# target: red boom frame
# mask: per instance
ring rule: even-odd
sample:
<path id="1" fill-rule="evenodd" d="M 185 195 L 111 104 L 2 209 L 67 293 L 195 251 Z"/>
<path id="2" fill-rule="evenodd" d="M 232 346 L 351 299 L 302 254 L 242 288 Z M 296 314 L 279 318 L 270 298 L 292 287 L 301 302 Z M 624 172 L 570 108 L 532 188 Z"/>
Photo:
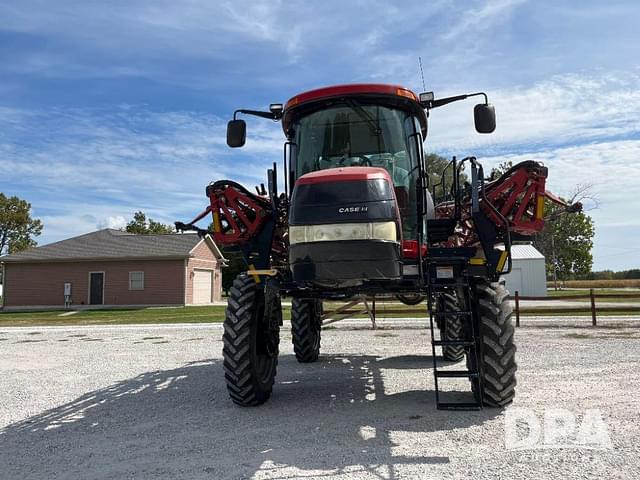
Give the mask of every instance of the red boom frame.
<path id="1" fill-rule="evenodd" d="M 215 241 L 222 246 L 235 246 L 245 244 L 258 234 L 265 222 L 269 219 L 272 212 L 271 202 L 266 198 L 253 194 L 235 182 L 225 180 L 210 184 L 207 188 L 207 195 L 210 201 L 210 205 L 187 225 L 191 226 L 206 216 L 211 213 L 213 218 L 213 236 Z"/>
<path id="2" fill-rule="evenodd" d="M 525 236 L 532 236 L 542 231 L 545 223 L 544 214 L 544 204 L 545 198 L 564 207 L 570 212 L 580 211 L 582 207 L 579 203 L 571 205 L 545 189 L 548 170 L 542 164 L 532 161 L 527 161 L 516 165 L 495 180 L 488 182 L 484 188 L 484 198 L 480 198 L 480 207 L 485 214 L 499 229 L 504 230 L 508 227 L 511 232 Z M 470 200 L 468 199 L 462 206 L 460 226 L 456 230 L 453 237 L 444 243 L 448 246 L 469 246 L 477 244 L 478 240 L 471 217 L 471 209 Z M 454 218 L 455 204 L 449 201 L 436 205 L 436 218 Z"/>
<path id="3" fill-rule="evenodd" d="M 537 162 L 527 161 L 513 167 L 496 180 L 490 181 L 484 186 L 484 196 L 480 200 L 480 206 L 489 219 L 501 230 L 507 229 L 506 221 L 511 232 L 525 236 L 533 236 L 544 228 L 544 198 L 567 208 L 567 211 L 580 211 L 581 204 L 570 205 L 545 189 L 548 168 Z M 273 208 L 269 198 L 251 193 L 236 182 L 226 180 L 213 183 L 207 187 L 207 194 L 211 204 L 187 225 L 191 226 L 211 213 L 213 217 L 213 235 L 216 242 L 222 246 L 237 246 L 245 244 L 258 235 L 265 223 L 273 214 Z M 444 245 L 449 246 L 469 246 L 477 244 L 478 239 L 471 217 L 471 206 L 468 198 L 462 205 L 460 222 L 453 235 Z M 450 201 L 436 205 L 436 218 L 454 218 L 455 203 Z M 278 240 L 273 242 L 279 253 L 286 253 L 286 232 L 279 232 Z M 282 218 L 286 231 L 286 212 L 282 212 L 277 215 Z"/>

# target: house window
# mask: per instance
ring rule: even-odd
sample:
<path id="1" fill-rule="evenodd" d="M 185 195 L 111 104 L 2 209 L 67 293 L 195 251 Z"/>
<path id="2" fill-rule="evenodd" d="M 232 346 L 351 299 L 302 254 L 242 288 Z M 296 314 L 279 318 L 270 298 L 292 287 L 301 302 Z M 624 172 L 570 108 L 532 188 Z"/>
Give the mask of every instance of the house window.
<path id="1" fill-rule="evenodd" d="M 129 274 L 129 290 L 144 290 L 144 271 L 130 271 Z"/>

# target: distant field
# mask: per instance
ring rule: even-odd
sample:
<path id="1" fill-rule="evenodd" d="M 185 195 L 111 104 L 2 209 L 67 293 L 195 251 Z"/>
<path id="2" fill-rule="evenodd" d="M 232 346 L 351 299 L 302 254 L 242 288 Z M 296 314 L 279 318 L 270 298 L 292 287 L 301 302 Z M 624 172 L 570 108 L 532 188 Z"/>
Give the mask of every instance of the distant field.
<path id="1" fill-rule="evenodd" d="M 570 280 L 557 283 L 567 288 L 640 288 L 640 279 L 619 279 L 617 280 Z M 553 282 L 547 282 L 547 288 L 553 288 L 554 286 Z"/>

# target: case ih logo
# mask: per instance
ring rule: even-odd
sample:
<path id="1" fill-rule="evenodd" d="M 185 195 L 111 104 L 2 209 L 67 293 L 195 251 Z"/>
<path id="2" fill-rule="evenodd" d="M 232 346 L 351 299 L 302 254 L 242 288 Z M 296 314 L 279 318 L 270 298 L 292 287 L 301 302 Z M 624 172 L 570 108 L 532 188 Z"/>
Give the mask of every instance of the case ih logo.
<path id="1" fill-rule="evenodd" d="M 365 212 L 369 209 L 368 208 L 367 206 L 360 206 L 356 207 L 342 207 L 338 209 L 339 214 L 348 213 L 360 213 Z"/>

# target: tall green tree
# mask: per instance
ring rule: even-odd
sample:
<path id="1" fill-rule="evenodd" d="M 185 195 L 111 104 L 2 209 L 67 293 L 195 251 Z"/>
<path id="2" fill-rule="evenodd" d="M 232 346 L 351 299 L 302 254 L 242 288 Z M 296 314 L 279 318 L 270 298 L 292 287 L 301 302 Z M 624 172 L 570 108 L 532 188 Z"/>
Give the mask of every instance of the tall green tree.
<path id="1" fill-rule="evenodd" d="M 24 200 L 16 196 L 8 197 L 0 192 L 0 255 L 8 253 L 16 253 L 26 249 L 38 245 L 34 239 L 41 234 L 43 227 L 42 222 L 38 219 L 31 218 L 31 204 Z"/>
<path id="2" fill-rule="evenodd" d="M 551 219 L 545 223 L 544 229 L 534 239 L 533 244 L 545 257 L 548 277 L 552 277 L 554 272 L 554 258 L 557 277 L 559 280 L 570 279 L 577 275 L 585 275 L 592 271 L 593 261 L 592 249 L 595 230 L 594 223 L 591 217 L 584 212 L 572 213 L 562 213 L 563 207 L 557 205 L 550 202 L 545 202 L 545 216 Z"/>
<path id="3" fill-rule="evenodd" d="M 425 167 L 429 182 L 429 190 L 433 193 L 435 185 L 436 199 L 442 198 L 444 185 L 448 192 L 453 182 L 453 168 L 448 164 L 452 161 L 450 159 L 434 153 L 425 154 Z M 467 175 L 462 171 L 460 178 L 461 184 L 468 181 Z M 444 173 L 444 184 L 442 184 L 443 175 Z"/>
<path id="4" fill-rule="evenodd" d="M 147 219 L 145 212 L 139 211 L 134 213 L 133 219 L 126 225 L 125 230 L 130 233 L 143 234 L 162 234 L 173 233 L 174 231 L 172 226 L 155 221 L 150 218 Z"/>

